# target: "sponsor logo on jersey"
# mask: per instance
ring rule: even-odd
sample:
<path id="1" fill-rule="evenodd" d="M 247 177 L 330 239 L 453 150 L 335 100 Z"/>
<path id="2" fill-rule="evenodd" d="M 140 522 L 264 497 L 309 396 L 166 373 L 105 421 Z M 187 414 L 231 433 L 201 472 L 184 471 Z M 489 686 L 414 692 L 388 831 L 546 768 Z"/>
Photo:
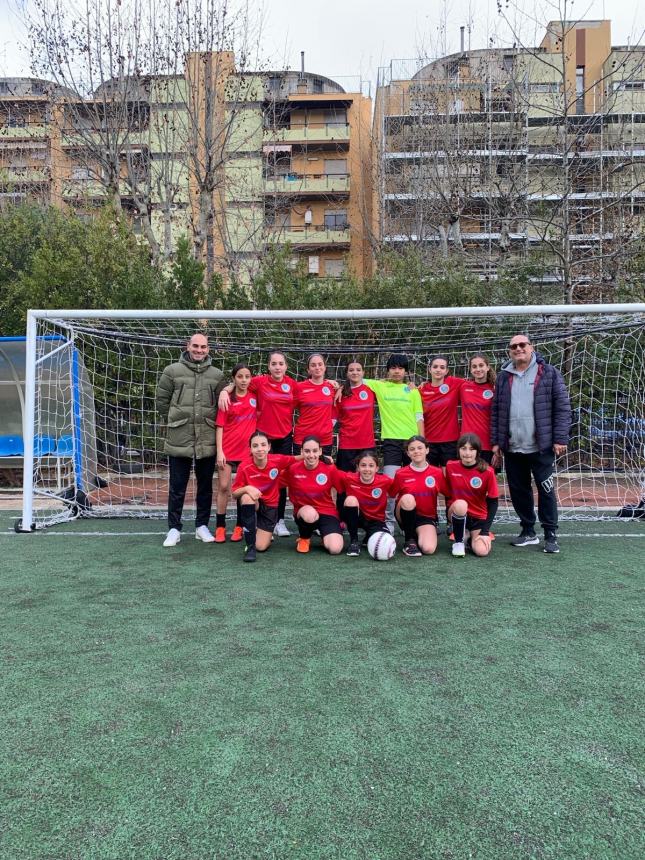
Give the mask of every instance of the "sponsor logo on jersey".
<path id="1" fill-rule="evenodd" d="M 316 476 L 316 483 L 322 486 L 326 484 L 328 479 L 326 474 L 321 473 Z"/>
<path id="2" fill-rule="evenodd" d="M 364 390 L 359 393 L 359 399 L 363 400 L 367 400 L 368 399 L 368 395 L 367 391 Z"/>
<path id="3" fill-rule="evenodd" d="M 249 401 L 249 402 L 252 407 L 256 407 L 257 406 L 257 402 L 255 398 L 251 397 Z"/>
<path id="4" fill-rule="evenodd" d="M 382 494 L 382 489 L 380 488 L 374 488 L 371 492 L 372 497 L 376 499 L 380 498 Z"/>
<path id="5" fill-rule="evenodd" d="M 487 400 L 492 399 L 495 393 L 491 390 L 487 389 L 483 392 L 483 398 Z"/>
<path id="6" fill-rule="evenodd" d="M 442 383 L 439 387 L 439 392 L 442 394 L 446 394 L 450 391 L 450 387 L 447 383 Z"/>
<path id="7" fill-rule="evenodd" d="M 269 471 L 269 475 L 271 479 L 274 479 L 278 477 L 279 471 L 278 469 L 274 467 Z"/>
<path id="8" fill-rule="evenodd" d="M 291 388 L 289 384 L 287 383 L 282 383 L 281 386 L 281 390 L 284 392 L 290 392 Z"/>
<path id="9" fill-rule="evenodd" d="M 430 475 L 426 477 L 425 481 L 425 485 L 430 488 L 435 486 L 436 481 L 434 477 Z"/>
<path id="10" fill-rule="evenodd" d="M 331 394 L 331 390 L 328 386 L 324 385 L 322 389 L 322 393 L 326 396 L 328 396 Z"/>
<path id="11" fill-rule="evenodd" d="M 470 486 L 475 489 L 477 489 L 481 487 L 483 482 L 481 478 L 482 477 L 475 476 L 470 479 Z"/>

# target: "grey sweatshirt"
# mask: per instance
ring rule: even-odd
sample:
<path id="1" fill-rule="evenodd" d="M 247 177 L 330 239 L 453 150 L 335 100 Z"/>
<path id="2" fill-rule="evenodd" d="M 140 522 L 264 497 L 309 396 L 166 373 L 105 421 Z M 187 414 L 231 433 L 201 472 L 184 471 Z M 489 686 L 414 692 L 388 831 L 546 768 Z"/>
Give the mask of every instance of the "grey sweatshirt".
<path id="1" fill-rule="evenodd" d="M 516 369 L 511 360 L 501 369 L 515 377 L 510 388 L 511 394 L 509 418 L 509 451 L 516 453 L 533 453 L 538 451 L 538 446 L 536 441 L 534 407 L 534 385 L 538 370 L 537 360 L 534 352 L 529 367 L 522 371 Z"/>

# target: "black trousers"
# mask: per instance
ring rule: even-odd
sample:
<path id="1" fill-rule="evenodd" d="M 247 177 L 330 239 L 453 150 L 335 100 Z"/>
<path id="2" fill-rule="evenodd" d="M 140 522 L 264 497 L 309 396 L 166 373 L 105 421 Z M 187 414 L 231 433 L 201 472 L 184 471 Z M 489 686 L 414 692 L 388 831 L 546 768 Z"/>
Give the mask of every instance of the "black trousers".
<path id="1" fill-rule="evenodd" d="M 211 513 L 213 488 L 213 478 L 216 460 L 215 456 L 203 458 L 197 460 L 187 457 L 169 456 L 168 527 L 182 530 L 181 520 L 186 491 L 191 471 L 194 467 L 197 486 L 196 497 L 196 509 L 195 528 L 204 525 L 208 525 Z"/>
<path id="2" fill-rule="evenodd" d="M 544 530 L 553 532 L 558 527 L 558 505 L 553 474 L 554 470 L 554 454 L 552 450 L 527 454 L 505 451 L 505 470 L 513 507 L 520 519 L 522 529 L 530 530 L 534 528 L 536 520 L 532 482 L 532 477 L 537 487 L 538 495 L 538 518 Z"/>

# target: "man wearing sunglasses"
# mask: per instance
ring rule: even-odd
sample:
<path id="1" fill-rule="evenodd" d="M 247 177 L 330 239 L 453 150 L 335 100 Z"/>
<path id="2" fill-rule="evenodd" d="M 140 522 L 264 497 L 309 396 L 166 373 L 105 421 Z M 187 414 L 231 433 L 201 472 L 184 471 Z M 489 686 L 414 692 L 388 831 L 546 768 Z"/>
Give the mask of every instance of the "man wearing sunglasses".
<path id="1" fill-rule="evenodd" d="M 521 521 L 521 534 L 511 542 L 513 546 L 522 547 L 539 544 L 540 540 L 535 531 L 536 516 L 533 497 L 532 478 L 536 483 L 538 494 L 538 517 L 544 532 L 544 553 L 559 553 L 556 534 L 558 525 L 558 511 L 554 480 L 555 458 L 566 453 L 571 422 L 571 409 L 569 397 L 561 373 L 535 351 L 527 334 L 517 334 L 510 339 L 509 348 L 510 359 L 503 367 L 497 378 L 491 417 L 491 439 L 493 452 L 504 452 L 506 476 L 513 506 Z"/>

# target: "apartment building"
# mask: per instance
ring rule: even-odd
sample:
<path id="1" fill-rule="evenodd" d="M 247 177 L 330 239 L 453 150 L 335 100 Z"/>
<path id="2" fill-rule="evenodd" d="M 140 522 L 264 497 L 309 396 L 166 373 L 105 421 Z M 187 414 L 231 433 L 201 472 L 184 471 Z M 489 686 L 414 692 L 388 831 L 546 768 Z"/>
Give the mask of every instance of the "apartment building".
<path id="1" fill-rule="evenodd" d="M 551 22 L 539 47 L 465 50 L 421 64 L 397 60 L 379 72 L 374 121 L 376 194 L 375 225 L 384 243 L 399 248 L 413 245 L 447 258 L 457 256 L 482 278 L 495 279 L 501 267 L 511 263 L 535 262 L 534 283 L 544 296 L 581 300 L 598 298 L 621 278 L 631 243 L 641 235 L 645 202 L 645 52 L 642 47 L 611 46 L 611 24 L 607 21 Z"/>
<path id="2" fill-rule="evenodd" d="M 349 270 L 361 278 L 370 272 L 371 252 L 368 227 L 372 222 L 371 101 L 360 93 L 348 93 L 335 81 L 309 72 L 238 73 L 231 52 L 214 55 L 188 54 L 183 75 L 108 81 L 83 101 L 45 81 L 26 79 L 0 79 L 0 202 L 15 202 L 29 198 L 45 205 L 70 206 L 86 218 L 114 196 L 158 257 L 169 257 L 179 235 L 186 234 L 209 265 L 230 279 L 249 280 L 269 247 L 290 245 L 294 264 L 302 263 L 312 277 L 337 277 Z"/>

